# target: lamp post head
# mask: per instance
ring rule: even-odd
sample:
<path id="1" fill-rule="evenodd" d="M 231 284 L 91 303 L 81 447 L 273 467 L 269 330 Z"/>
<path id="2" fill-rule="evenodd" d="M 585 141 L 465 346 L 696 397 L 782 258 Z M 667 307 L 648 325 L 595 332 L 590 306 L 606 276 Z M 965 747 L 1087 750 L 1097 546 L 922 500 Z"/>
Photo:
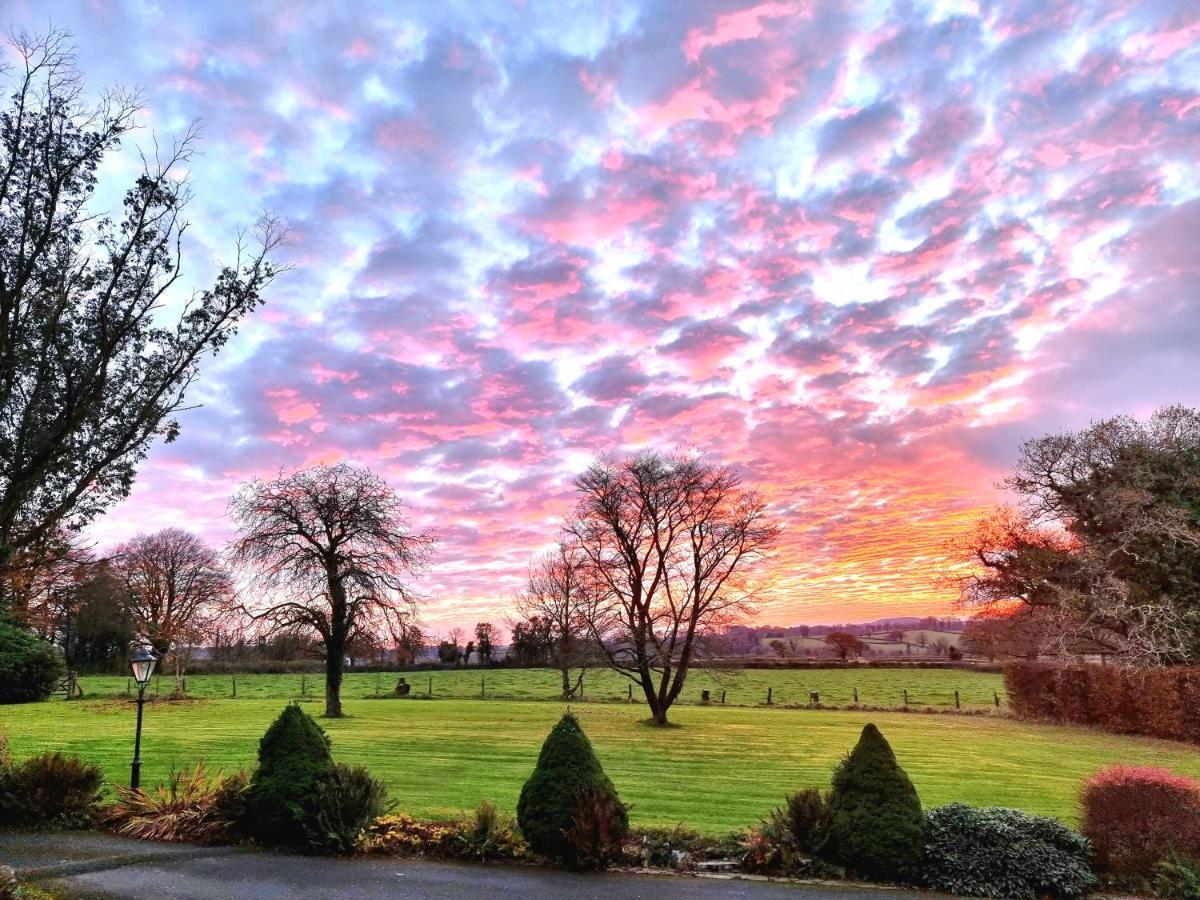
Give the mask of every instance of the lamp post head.
<path id="1" fill-rule="evenodd" d="M 136 648 L 132 654 L 130 661 L 134 679 L 138 685 L 143 687 L 150 681 L 157 659 L 149 647 L 142 645 Z"/>

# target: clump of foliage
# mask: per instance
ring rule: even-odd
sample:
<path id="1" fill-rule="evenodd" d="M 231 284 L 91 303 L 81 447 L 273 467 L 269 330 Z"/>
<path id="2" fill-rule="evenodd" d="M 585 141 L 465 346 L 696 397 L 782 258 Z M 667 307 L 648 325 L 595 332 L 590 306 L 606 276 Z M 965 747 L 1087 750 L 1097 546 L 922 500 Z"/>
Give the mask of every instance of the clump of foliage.
<path id="1" fill-rule="evenodd" d="M 0 825 L 41 828 L 77 828 L 90 825 L 98 813 L 103 777 L 100 768 L 75 756 L 54 752 L 47 752 L 24 760 L 0 772 Z"/>
<path id="2" fill-rule="evenodd" d="M 574 715 L 567 712 L 554 727 L 543 744 L 534 772 L 523 786 L 518 803 L 518 819 L 522 833 L 534 851 L 572 866 L 601 866 L 616 854 L 628 829 L 628 814 L 611 782 L 605 774 L 586 735 Z"/>
<path id="3" fill-rule="evenodd" d="M 931 888 L 960 895 L 1028 900 L 1039 897 L 1077 898 L 1087 894 L 1096 882 L 1090 866 L 1091 848 L 1087 840 L 1057 820 L 1003 808 L 978 808 L 955 802 L 928 812 L 929 831 L 925 863 L 926 884 Z"/>
<path id="4" fill-rule="evenodd" d="M 20 625 L 0 618 L 0 704 L 44 701 L 50 696 L 65 673 L 64 664 L 58 651 L 51 645 Z"/>
<path id="5" fill-rule="evenodd" d="M 1176 856 L 1162 862 L 1156 868 L 1153 884 L 1155 895 L 1168 900 L 1200 900 L 1200 860 Z"/>
<path id="6" fill-rule="evenodd" d="M 580 868 L 594 870 L 604 869 L 621 855 L 623 840 L 628 830 L 627 811 L 613 790 L 602 785 L 584 788 L 578 795 L 571 824 L 563 833 L 572 850 L 574 864 Z"/>
<path id="7" fill-rule="evenodd" d="M 1081 829 L 1095 847 L 1097 867 L 1103 871 L 1126 876 L 1150 877 L 1158 865 L 1173 857 L 1200 859 L 1200 782 L 1158 768 L 1117 765 L 1102 769 L 1091 777 L 1085 785 L 1082 797 L 1083 816 Z"/>
<path id="8" fill-rule="evenodd" d="M 331 855 L 348 855 L 354 851 L 367 825 L 385 811 L 386 787 L 372 778 L 366 767 L 337 764 L 332 777 L 320 780 L 307 806 L 303 825 L 308 849 L 316 853 Z"/>
<path id="9" fill-rule="evenodd" d="M 118 802 L 107 811 L 107 819 L 117 833 L 145 840 L 207 843 L 216 842 L 229 835 L 235 811 L 222 802 L 230 790 L 244 788 L 247 779 L 243 773 L 224 779 L 212 778 L 200 760 L 191 770 L 173 770 L 165 783 L 150 789 L 116 788 Z"/>
<path id="10" fill-rule="evenodd" d="M 897 760 L 888 742 L 873 724 L 867 724 L 854 750 L 836 768 L 828 797 L 825 823 L 819 849 L 821 855 L 860 876 L 876 880 L 916 883 L 920 882 L 926 830 L 926 821 L 916 790 Z"/>
<path id="11" fill-rule="evenodd" d="M 369 824 L 365 831 L 361 844 L 362 849 L 367 853 L 402 856 L 453 856 L 453 847 L 459 833 L 458 822 L 424 822 L 403 814 L 382 816 Z"/>
<path id="12" fill-rule="evenodd" d="M 457 855 L 479 861 L 510 859 L 519 859 L 526 854 L 527 848 L 516 832 L 516 823 L 512 818 L 501 816 L 492 800 L 483 800 L 470 817 L 460 824 L 460 828 L 454 832 L 451 844 Z"/>
<path id="13" fill-rule="evenodd" d="M 307 849 L 309 841 L 306 823 L 310 815 L 312 799 L 324 784 L 334 779 L 336 772 L 327 735 L 296 703 L 285 708 L 260 741 L 258 763 L 245 795 L 245 807 L 240 827 L 248 836 L 266 845 Z"/>
<path id="14" fill-rule="evenodd" d="M 776 808 L 755 830 L 751 838 L 749 862 L 752 868 L 766 870 L 780 869 L 793 874 L 808 873 L 814 870 L 813 859 L 821 842 L 826 824 L 827 802 L 821 791 L 815 788 L 806 788 L 789 796 L 783 808 Z"/>

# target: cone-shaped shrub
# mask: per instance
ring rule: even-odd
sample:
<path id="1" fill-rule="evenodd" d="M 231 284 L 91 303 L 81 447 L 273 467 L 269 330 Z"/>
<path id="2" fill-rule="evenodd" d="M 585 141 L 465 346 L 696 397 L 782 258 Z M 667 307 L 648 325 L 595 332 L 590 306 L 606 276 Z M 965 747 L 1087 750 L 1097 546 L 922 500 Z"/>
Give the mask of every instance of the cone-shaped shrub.
<path id="1" fill-rule="evenodd" d="M 820 854 L 860 876 L 878 880 L 915 883 L 920 880 L 927 823 L 916 790 L 897 760 L 889 744 L 873 723 L 864 728 L 857 746 L 835 769 L 828 801 L 826 824 Z"/>
<path id="2" fill-rule="evenodd" d="M 285 708 L 260 741 L 258 763 L 245 796 L 245 816 L 242 827 L 246 834 L 265 844 L 307 849 L 305 825 L 312 802 L 324 783 L 335 778 L 335 767 L 331 756 L 329 739 L 317 723 L 295 703 Z"/>
<path id="3" fill-rule="evenodd" d="M 588 739 L 573 714 L 567 712 L 553 728 L 543 745 L 534 771 L 523 787 L 518 804 L 518 822 L 524 836 L 534 851 L 572 865 L 601 866 L 609 853 L 617 849 L 628 828 L 628 810 L 620 803 L 616 790 L 605 774 Z M 590 846 L 599 842 L 604 846 Z"/>

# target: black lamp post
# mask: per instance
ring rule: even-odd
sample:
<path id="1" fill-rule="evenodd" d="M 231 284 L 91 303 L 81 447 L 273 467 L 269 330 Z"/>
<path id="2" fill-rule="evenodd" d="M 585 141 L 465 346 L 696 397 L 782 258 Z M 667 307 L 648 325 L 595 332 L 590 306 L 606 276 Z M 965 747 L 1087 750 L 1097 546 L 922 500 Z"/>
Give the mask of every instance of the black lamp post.
<path id="1" fill-rule="evenodd" d="M 135 736 L 135 750 L 131 770 L 131 789 L 137 790 L 140 785 L 140 771 L 141 765 L 140 748 L 145 690 L 150 680 L 157 660 L 152 651 L 147 646 L 139 646 L 133 653 L 131 657 L 131 664 L 134 679 L 138 686 L 137 709 L 137 720 Z"/>

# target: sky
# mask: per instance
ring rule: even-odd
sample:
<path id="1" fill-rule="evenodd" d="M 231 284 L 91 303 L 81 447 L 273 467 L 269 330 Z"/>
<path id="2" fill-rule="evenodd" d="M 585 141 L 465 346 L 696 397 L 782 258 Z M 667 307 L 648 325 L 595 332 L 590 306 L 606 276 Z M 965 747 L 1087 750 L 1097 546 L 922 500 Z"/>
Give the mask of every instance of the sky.
<path id="1" fill-rule="evenodd" d="M 136 172 L 135 148 L 168 141 L 199 120 L 203 154 L 192 166 L 185 282 L 199 287 L 231 253 L 236 234 L 266 209 L 292 229 L 284 260 L 292 266 L 228 348 L 206 364 L 177 443 L 154 448 L 131 495 L 89 532 L 100 546 L 175 524 L 220 544 L 232 536 L 225 505 L 239 482 L 295 467 L 344 460 L 372 467 L 410 502 L 412 520 L 440 536 L 422 618 L 435 630 L 502 617 L 534 554 L 548 547 L 573 503 L 572 480 L 598 452 L 696 450 L 735 469 L 768 499 L 785 535 L 770 565 L 775 587 L 759 618 L 777 624 L 947 613 L 954 597 L 935 583 L 950 542 L 1003 496 L 997 486 L 1024 440 L 1119 413 L 1143 416 L 1164 403 L 1200 403 L 1200 3 L 1181 2 L 676 2 L 200 3 L 0 0 L 0 27 L 69 28 L 91 90 L 120 83 L 143 89 L 142 128 L 105 167 L 96 203 L 114 206 Z"/>

